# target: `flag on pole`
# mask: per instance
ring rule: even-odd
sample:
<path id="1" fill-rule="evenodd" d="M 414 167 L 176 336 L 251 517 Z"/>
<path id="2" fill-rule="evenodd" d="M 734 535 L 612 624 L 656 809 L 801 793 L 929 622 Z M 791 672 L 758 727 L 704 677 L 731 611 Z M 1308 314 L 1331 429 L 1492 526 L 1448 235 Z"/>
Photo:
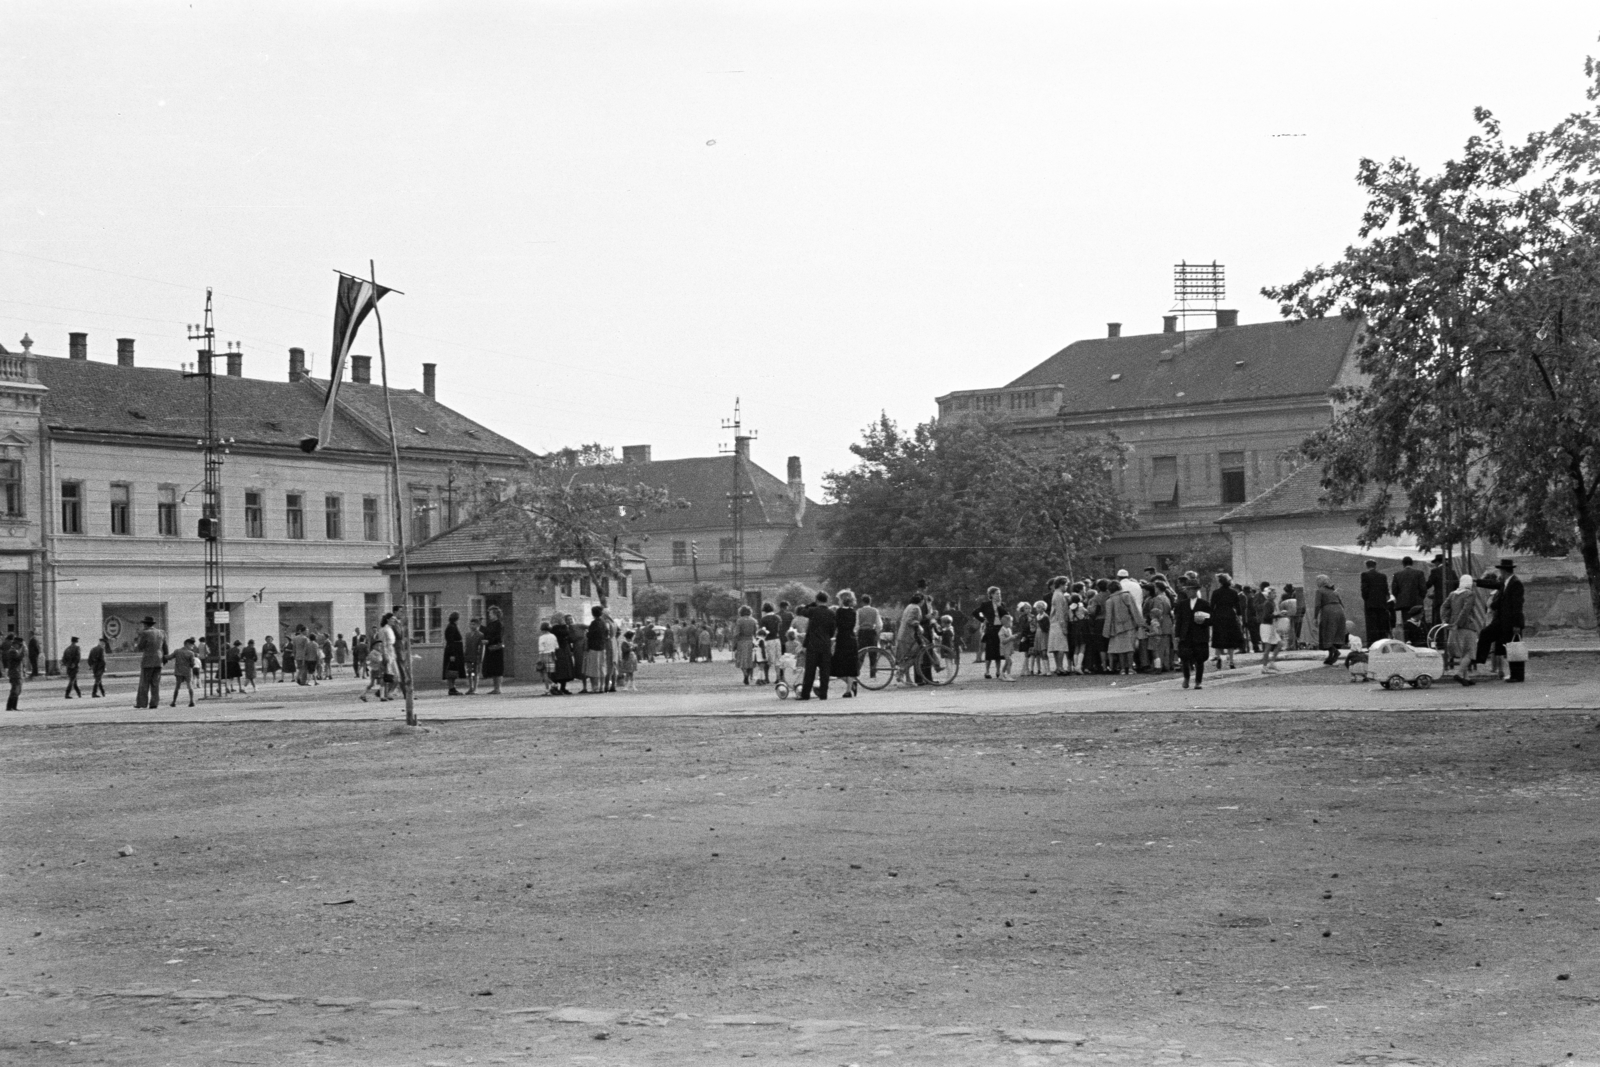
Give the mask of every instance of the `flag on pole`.
<path id="1" fill-rule="evenodd" d="M 390 290 L 371 281 L 340 273 L 334 317 L 329 383 L 316 437 L 302 439 L 301 448 L 308 453 L 327 446 L 331 437 L 336 400 L 348 355 L 360 327 L 366 316 L 375 309 L 377 301 Z"/>

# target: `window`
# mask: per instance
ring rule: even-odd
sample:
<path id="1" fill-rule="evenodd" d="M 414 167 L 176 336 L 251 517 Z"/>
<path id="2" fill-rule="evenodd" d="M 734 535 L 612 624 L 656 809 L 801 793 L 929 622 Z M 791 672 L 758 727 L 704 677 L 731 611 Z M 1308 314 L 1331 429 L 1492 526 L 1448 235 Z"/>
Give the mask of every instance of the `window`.
<path id="1" fill-rule="evenodd" d="M 1224 452 L 1219 455 L 1219 465 L 1221 477 L 1221 502 L 1225 504 L 1240 504 L 1246 501 L 1245 457 L 1243 452 Z"/>
<path id="2" fill-rule="evenodd" d="M 1178 557 L 1170 554 L 1156 554 L 1156 567 L 1158 571 L 1164 574 L 1169 574 L 1173 567 Z"/>
<path id="3" fill-rule="evenodd" d="M 718 561 L 722 564 L 733 563 L 735 542 L 735 538 L 719 538 L 718 555 Z"/>
<path id="4" fill-rule="evenodd" d="M 375 541 L 380 540 L 378 498 L 371 496 L 363 497 L 363 529 L 364 539 L 368 541 Z"/>
<path id="5" fill-rule="evenodd" d="M 177 489 L 173 486 L 160 486 L 158 490 L 157 518 L 159 536 L 174 537 L 178 535 L 178 512 Z"/>
<path id="6" fill-rule="evenodd" d="M 626 597 L 629 595 L 628 590 L 628 578 L 625 576 L 619 576 L 617 579 L 617 597 Z"/>
<path id="7" fill-rule="evenodd" d="M 65 534 L 83 534 L 82 507 L 82 488 L 79 482 L 62 482 L 61 487 L 61 532 Z"/>
<path id="8" fill-rule="evenodd" d="M 591 582 L 588 576 L 582 576 L 579 580 L 579 595 L 586 598 L 591 596 Z"/>
<path id="9" fill-rule="evenodd" d="M 1150 496 L 1152 506 L 1156 508 L 1176 508 L 1179 502 L 1177 456 L 1159 456 L 1152 459 L 1152 482 Z"/>
<path id="10" fill-rule="evenodd" d="M 336 494 L 325 495 L 325 524 L 326 538 L 330 540 L 343 540 L 342 513 L 342 497 Z"/>
<path id="11" fill-rule="evenodd" d="M 126 483 L 112 483 L 110 493 L 110 519 L 111 533 L 115 535 L 131 535 L 131 486 Z"/>
<path id="12" fill-rule="evenodd" d="M 244 495 L 244 514 L 245 536 L 251 538 L 264 538 L 264 525 L 262 495 L 259 491 L 246 491 Z"/>
<path id="13" fill-rule="evenodd" d="M 428 493 L 424 491 L 414 491 L 411 498 L 412 516 L 412 526 L 411 533 L 414 543 L 419 543 L 431 537 L 431 519 L 432 507 Z"/>
<path id="14" fill-rule="evenodd" d="M 438 487 L 439 498 L 443 502 L 441 506 L 441 531 L 452 529 L 457 525 L 458 519 L 457 502 L 451 485 Z"/>
<path id="15" fill-rule="evenodd" d="M 686 541 L 674 541 L 672 544 L 672 561 L 674 566 L 684 566 L 688 564 L 688 546 Z"/>
<path id="16" fill-rule="evenodd" d="M 4 514 L 9 517 L 20 517 L 24 515 L 23 500 L 22 465 L 20 461 L 0 461 L 0 493 L 3 497 Z"/>
<path id="17" fill-rule="evenodd" d="M 598 595 L 602 598 L 610 598 L 610 589 L 609 578 L 602 577 L 597 580 Z"/>
<path id="18" fill-rule="evenodd" d="M 369 635 L 374 634 L 378 628 L 382 616 L 384 612 L 383 603 L 383 594 L 377 593 L 364 593 L 364 617 L 365 632 Z"/>
<path id="19" fill-rule="evenodd" d="M 1098 575 L 1107 575 L 1114 574 L 1117 569 L 1117 557 L 1113 555 L 1090 556 L 1092 570 Z"/>
<path id="20" fill-rule="evenodd" d="M 572 588 L 573 584 L 571 576 L 563 576 L 559 582 L 560 594 L 568 597 L 572 596 Z"/>
<path id="21" fill-rule="evenodd" d="M 304 518 L 303 495 L 298 493 L 286 494 L 286 536 L 291 539 L 304 539 Z"/>
<path id="22" fill-rule="evenodd" d="M 468 620 L 476 619 L 481 620 L 485 618 L 486 609 L 485 604 L 485 598 L 480 595 L 471 595 L 469 598 L 469 610 L 467 614 Z"/>
<path id="23" fill-rule="evenodd" d="M 411 597 L 411 641 L 415 644 L 436 644 L 442 642 L 443 617 L 439 593 L 413 593 Z"/>

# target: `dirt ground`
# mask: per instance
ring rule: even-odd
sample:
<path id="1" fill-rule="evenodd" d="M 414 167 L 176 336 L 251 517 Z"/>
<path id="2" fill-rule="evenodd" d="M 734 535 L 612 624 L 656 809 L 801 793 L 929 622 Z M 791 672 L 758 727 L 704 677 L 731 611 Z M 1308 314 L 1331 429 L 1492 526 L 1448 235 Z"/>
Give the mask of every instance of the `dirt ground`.
<path id="1" fill-rule="evenodd" d="M 375 722 L 39 727 L 0 730 L 6 818 L 0 820 L 3 1061 L 74 1064 L 857 1063 L 1330 1063 L 1545 1064 L 1600 1060 L 1600 862 L 1592 813 L 1600 790 L 1600 721 L 1594 713 L 1226 714 L 579 719 L 444 723 L 412 734 Z M 1340 669 L 1241 685 L 1333 685 Z"/>

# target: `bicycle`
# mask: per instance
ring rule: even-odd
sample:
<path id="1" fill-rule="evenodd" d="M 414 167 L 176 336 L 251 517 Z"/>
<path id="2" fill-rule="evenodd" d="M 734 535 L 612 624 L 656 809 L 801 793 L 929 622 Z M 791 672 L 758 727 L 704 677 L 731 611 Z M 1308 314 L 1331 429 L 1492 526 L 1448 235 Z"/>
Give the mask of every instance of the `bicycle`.
<path id="1" fill-rule="evenodd" d="M 943 686 L 952 683 L 959 673 L 960 653 L 952 641 L 943 640 L 936 646 L 930 646 L 919 640 L 913 650 L 904 657 L 897 656 L 892 647 L 863 648 L 860 652 L 858 685 L 873 691 L 884 689 L 894 680 L 906 685 L 924 685 Z"/>

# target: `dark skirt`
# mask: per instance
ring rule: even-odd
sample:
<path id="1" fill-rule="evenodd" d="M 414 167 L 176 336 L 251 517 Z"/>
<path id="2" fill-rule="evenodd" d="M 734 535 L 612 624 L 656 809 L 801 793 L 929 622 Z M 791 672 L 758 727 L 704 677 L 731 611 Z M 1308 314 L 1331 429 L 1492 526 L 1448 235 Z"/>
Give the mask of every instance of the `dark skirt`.
<path id="1" fill-rule="evenodd" d="M 562 683 L 569 682 L 574 679 L 574 667 L 571 646 L 567 644 L 558 645 L 557 651 L 554 655 L 554 666 L 551 681 L 555 683 Z"/>
<path id="2" fill-rule="evenodd" d="M 1000 629 L 998 625 L 985 625 L 982 641 L 986 661 L 998 661 L 1002 659 L 1000 648 Z"/>
<path id="3" fill-rule="evenodd" d="M 277 673 L 280 670 L 278 657 L 272 653 L 267 653 L 264 657 L 264 669 L 266 673 Z"/>
<path id="4" fill-rule="evenodd" d="M 489 679 L 501 677 L 504 673 L 504 655 L 503 646 L 492 646 L 485 649 L 481 674 L 485 678 Z"/>
<path id="5" fill-rule="evenodd" d="M 859 676 L 859 648 L 857 634 L 854 630 L 837 632 L 831 662 L 831 675 L 835 677 L 844 677 L 853 678 Z"/>
<path id="6" fill-rule="evenodd" d="M 453 676 L 458 677 L 465 674 L 465 654 L 463 645 L 451 645 L 447 644 L 444 653 L 442 671 L 447 681 Z"/>

